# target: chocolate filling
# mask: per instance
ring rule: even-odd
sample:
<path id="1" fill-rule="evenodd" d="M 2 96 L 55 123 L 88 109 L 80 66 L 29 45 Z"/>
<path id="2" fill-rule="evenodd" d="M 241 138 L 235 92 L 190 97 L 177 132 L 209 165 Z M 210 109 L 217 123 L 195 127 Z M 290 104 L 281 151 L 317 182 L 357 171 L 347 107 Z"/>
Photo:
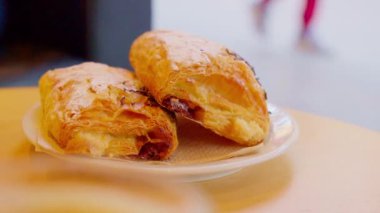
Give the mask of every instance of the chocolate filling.
<path id="1" fill-rule="evenodd" d="M 146 160 L 159 160 L 164 158 L 167 152 L 170 147 L 170 143 L 164 142 L 155 143 L 147 142 L 149 143 L 145 143 L 141 148 L 138 155 L 139 157 L 140 158 Z"/>
<path id="2" fill-rule="evenodd" d="M 159 107 L 158 103 L 155 101 L 153 97 L 149 96 L 148 97 L 148 98 L 146 102 L 144 103 L 148 106 L 155 107 Z"/>
<path id="3" fill-rule="evenodd" d="M 146 89 L 144 88 L 143 88 L 139 90 L 135 90 L 129 89 L 130 90 L 124 89 L 125 92 L 130 92 L 139 94 L 145 96 L 149 96 L 149 95 Z"/>
<path id="4" fill-rule="evenodd" d="M 201 111 L 203 109 L 202 108 L 187 100 L 177 98 L 173 96 L 168 96 L 162 101 L 162 105 L 170 110 L 180 114 L 184 116 L 189 118 L 196 119 L 197 117 L 197 112 Z"/>
<path id="5" fill-rule="evenodd" d="M 171 148 L 171 144 L 170 142 L 172 139 L 170 134 L 164 129 L 160 127 L 156 127 L 156 128 L 148 132 L 147 135 L 137 137 L 138 142 L 138 146 L 141 148 L 137 157 L 141 159 L 148 160 L 160 160 L 164 159 L 167 155 L 170 148 Z"/>

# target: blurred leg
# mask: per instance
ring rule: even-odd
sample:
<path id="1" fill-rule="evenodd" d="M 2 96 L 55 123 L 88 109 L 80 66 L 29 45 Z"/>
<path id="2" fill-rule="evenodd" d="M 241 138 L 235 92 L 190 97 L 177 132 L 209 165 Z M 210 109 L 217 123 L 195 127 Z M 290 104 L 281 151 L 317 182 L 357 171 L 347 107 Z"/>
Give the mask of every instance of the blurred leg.
<path id="1" fill-rule="evenodd" d="M 265 22 L 267 15 L 268 7 L 271 1 L 272 0 L 261 0 L 259 3 L 254 5 L 254 10 L 253 12 L 255 17 L 256 27 L 259 33 L 265 33 Z"/>
<path id="2" fill-rule="evenodd" d="M 319 46 L 315 40 L 312 34 L 311 26 L 313 19 L 315 16 L 315 12 L 316 8 L 317 0 L 305 0 L 305 6 L 303 14 L 302 26 L 302 30 L 301 30 L 299 39 L 298 43 L 298 47 L 303 51 L 310 52 L 322 52 L 321 48 Z"/>
<path id="3" fill-rule="evenodd" d="M 316 1 L 318 0 L 306 0 L 306 2 L 303 17 L 303 28 L 302 33 L 307 33 L 309 30 L 312 19 L 313 18 L 316 6 Z"/>
<path id="4" fill-rule="evenodd" d="M 266 7 L 270 1 L 271 0 L 262 0 L 261 3 L 262 6 Z"/>

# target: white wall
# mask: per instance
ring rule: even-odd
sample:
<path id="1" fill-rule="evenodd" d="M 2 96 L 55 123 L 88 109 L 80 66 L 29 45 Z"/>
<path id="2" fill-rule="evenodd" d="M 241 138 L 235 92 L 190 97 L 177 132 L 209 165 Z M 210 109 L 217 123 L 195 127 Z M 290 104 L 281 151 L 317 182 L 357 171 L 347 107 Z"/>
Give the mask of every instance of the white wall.
<path id="1" fill-rule="evenodd" d="M 264 46 L 273 50 L 279 50 L 291 49 L 296 39 L 301 20 L 303 0 L 272 0 L 272 5 L 268 20 L 268 37 L 264 40 L 254 33 L 251 5 L 256 1 L 242 0 L 162 0 L 153 0 L 153 28 L 160 28 L 181 30 L 200 35 L 223 43 L 244 55 L 249 55 L 252 50 Z M 380 64 L 380 38 L 380 1 L 374 0 L 319 0 L 314 30 L 317 39 L 330 55 L 343 60 L 354 61 L 361 63 L 373 63 Z"/>

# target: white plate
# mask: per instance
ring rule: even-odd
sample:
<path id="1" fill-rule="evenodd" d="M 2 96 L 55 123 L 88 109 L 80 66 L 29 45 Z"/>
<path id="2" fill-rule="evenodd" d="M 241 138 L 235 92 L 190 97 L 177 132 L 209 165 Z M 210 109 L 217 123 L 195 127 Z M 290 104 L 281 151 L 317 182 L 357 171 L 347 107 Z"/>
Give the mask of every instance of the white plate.
<path id="1" fill-rule="evenodd" d="M 181 163 L 162 162 L 146 161 L 148 162 L 119 159 L 93 158 L 75 155 L 65 155 L 55 152 L 52 146 L 40 133 L 39 126 L 41 114 L 39 104 L 35 104 L 25 115 L 23 121 L 23 128 L 26 135 L 31 142 L 36 145 L 37 149 L 54 156 L 59 157 L 77 163 L 82 163 L 113 168 L 122 171 L 132 171 L 159 176 L 168 176 L 176 178 L 181 181 L 196 181 L 212 179 L 225 176 L 236 172 L 245 167 L 263 162 L 273 158 L 283 153 L 298 138 L 298 129 L 294 120 L 285 112 L 272 104 L 268 104 L 269 111 L 271 112 L 271 132 L 268 138 L 262 145 L 247 153 L 247 152 L 223 159 L 199 163 L 189 163 L 185 164 Z M 178 142 L 181 144 L 181 137 Z M 217 139 L 218 136 L 213 137 Z"/>

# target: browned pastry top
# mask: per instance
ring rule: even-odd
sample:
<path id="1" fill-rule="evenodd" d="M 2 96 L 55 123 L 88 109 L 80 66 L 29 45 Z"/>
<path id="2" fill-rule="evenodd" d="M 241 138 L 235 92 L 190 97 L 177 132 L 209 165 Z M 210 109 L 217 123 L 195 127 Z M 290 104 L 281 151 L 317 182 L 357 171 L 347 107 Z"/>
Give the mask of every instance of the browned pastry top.
<path id="1" fill-rule="evenodd" d="M 168 157 L 175 149 L 177 145 L 176 130 L 174 121 L 169 114 L 159 107 L 152 98 L 147 95 L 141 84 L 132 73 L 122 69 L 96 63 L 85 63 L 75 66 L 49 71 L 40 79 L 40 86 L 44 119 L 44 126 L 48 133 L 67 153 L 89 153 L 95 156 L 116 156 L 138 155 L 142 158 L 151 159 L 162 159 Z"/>
<path id="2" fill-rule="evenodd" d="M 152 31 L 143 34 L 133 42 L 130 54 L 131 63 L 139 78 L 158 102 L 162 105 L 173 111 L 181 114 L 200 123 L 204 126 L 223 136 L 245 145 L 254 145 L 263 141 L 269 132 L 269 116 L 266 103 L 266 93 L 256 78 L 253 68 L 243 59 L 235 53 L 220 44 L 198 37 L 179 32 L 169 31 Z"/>

